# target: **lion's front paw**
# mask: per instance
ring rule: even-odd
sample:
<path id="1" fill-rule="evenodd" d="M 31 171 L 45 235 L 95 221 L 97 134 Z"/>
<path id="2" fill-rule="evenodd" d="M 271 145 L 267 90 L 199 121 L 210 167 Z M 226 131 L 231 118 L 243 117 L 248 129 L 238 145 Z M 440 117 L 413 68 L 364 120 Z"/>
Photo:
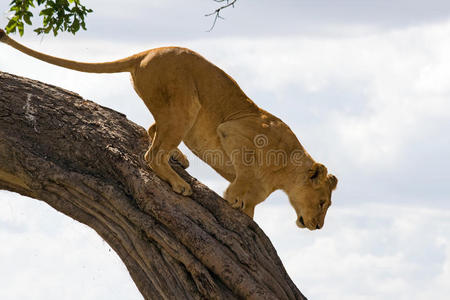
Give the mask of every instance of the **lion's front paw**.
<path id="1" fill-rule="evenodd" d="M 238 197 L 235 198 L 234 203 L 231 204 L 233 208 L 239 209 L 241 210 L 245 208 L 246 207 L 246 203 L 245 200 L 238 196 Z"/>
<path id="2" fill-rule="evenodd" d="M 246 200 L 245 200 L 247 192 L 245 191 L 241 192 L 237 192 L 227 191 L 224 196 L 225 200 L 227 200 L 233 208 L 239 209 L 243 210 L 246 206 Z"/>

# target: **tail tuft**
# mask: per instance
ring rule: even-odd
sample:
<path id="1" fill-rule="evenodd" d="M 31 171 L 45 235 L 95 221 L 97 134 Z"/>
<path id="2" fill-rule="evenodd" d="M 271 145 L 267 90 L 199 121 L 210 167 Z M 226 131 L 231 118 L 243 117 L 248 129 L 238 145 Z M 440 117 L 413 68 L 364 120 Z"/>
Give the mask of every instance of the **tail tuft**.
<path id="1" fill-rule="evenodd" d="M 0 41 L 5 41 L 7 37 L 7 36 L 6 32 L 2 29 L 0 29 Z"/>

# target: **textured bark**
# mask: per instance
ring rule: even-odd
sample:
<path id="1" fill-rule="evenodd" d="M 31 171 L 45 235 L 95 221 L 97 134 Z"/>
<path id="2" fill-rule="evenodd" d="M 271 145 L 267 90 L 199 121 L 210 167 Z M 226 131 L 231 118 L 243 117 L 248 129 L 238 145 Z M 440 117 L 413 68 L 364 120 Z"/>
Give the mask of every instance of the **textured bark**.
<path id="1" fill-rule="evenodd" d="M 219 196 L 185 172 L 181 167 L 174 165 L 175 170 L 193 186 L 194 194 L 190 197 L 184 197 L 173 193 L 169 185 L 158 178 L 147 166 L 143 160 L 143 155 L 148 147 L 148 138 L 145 129 L 127 120 L 125 115 L 83 99 L 75 93 L 35 81 L 0 72 L 0 189 L 12 191 L 46 202 L 55 209 L 92 228 L 118 253 L 145 299 L 305 299 L 288 276 L 269 239 L 253 221 L 241 212 L 233 209 Z"/>

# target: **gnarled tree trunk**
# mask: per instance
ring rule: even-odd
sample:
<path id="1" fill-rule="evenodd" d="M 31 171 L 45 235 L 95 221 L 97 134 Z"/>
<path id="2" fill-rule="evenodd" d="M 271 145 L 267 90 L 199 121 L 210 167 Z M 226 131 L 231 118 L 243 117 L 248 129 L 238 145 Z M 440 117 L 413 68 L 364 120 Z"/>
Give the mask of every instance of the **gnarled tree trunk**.
<path id="1" fill-rule="evenodd" d="M 127 267 L 132 278 L 145 299 L 305 299 L 289 278 L 268 238 L 252 220 L 239 211 L 232 209 L 223 199 L 186 173 L 181 167 L 173 165 L 177 172 L 193 186 L 194 194 L 190 198 L 174 194 L 168 184 L 158 178 L 146 165 L 142 158 L 148 147 L 148 138 L 145 130 L 126 119 L 124 115 L 83 99 L 79 95 L 50 85 L 0 72 L 0 188 L 44 201 L 57 210 L 91 227 L 116 251 Z"/>

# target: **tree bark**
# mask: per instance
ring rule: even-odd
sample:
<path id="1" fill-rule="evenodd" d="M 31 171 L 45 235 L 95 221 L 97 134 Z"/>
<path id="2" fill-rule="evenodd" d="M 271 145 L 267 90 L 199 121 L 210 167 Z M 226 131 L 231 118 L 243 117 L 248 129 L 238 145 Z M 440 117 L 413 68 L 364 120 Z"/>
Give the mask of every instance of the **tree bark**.
<path id="1" fill-rule="evenodd" d="M 180 166 L 173 164 L 174 169 L 193 186 L 194 193 L 190 198 L 174 194 L 167 183 L 159 179 L 142 160 L 149 143 L 146 130 L 126 119 L 124 115 L 84 99 L 75 93 L 32 80 L 0 72 L 0 189 L 16 192 L 45 202 L 57 210 L 94 229 L 118 254 L 126 266 L 133 280 L 145 299 L 306 299 L 291 281 L 270 241 L 256 223 L 240 211 L 233 209 L 219 196 L 185 172 Z"/>

